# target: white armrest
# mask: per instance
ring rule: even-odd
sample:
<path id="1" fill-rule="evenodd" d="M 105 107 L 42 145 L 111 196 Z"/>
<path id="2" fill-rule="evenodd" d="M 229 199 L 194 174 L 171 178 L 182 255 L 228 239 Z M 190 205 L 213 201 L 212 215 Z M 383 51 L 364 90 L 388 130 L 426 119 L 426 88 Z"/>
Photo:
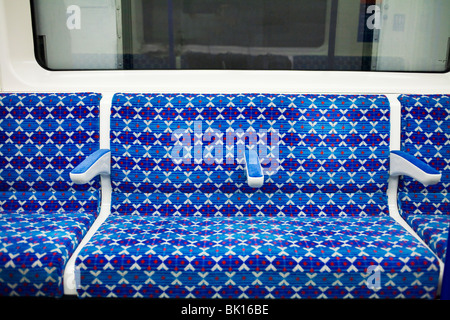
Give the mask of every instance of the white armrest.
<path id="1" fill-rule="evenodd" d="M 104 149 L 100 149 L 95 152 L 88 157 L 82 162 L 70 173 L 70 177 L 73 182 L 77 184 L 83 184 L 87 183 L 92 180 L 95 176 L 100 175 L 110 175 L 111 154 L 110 150 Z"/>

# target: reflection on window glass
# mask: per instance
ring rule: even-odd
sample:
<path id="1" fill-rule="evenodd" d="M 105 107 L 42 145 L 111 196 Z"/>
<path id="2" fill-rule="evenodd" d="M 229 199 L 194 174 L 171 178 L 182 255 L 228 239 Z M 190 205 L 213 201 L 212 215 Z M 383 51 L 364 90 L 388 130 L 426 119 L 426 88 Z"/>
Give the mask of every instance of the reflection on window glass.
<path id="1" fill-rule="evenodd" d="M 52 70 L 119 69 L 151 70 L 160 69 L 288 70 L 410 71 L 442 72 L 449 69 L 450 35 L 450 0 L 408 0 L 407 5 L 403 0 L 178 0 L 32 0 L 36 60 L 43 66 Z"/>

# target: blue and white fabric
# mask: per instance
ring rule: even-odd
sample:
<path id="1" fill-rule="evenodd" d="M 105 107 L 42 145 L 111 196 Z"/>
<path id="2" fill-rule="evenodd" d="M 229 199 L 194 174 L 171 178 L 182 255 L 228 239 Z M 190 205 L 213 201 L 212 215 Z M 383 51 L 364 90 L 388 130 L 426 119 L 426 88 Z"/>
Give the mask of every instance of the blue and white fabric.
<path id="1" fill-rule="evenodd" d="M 78 293 L 80 297 L 215 298 L 432 298 L 436 295 L 439 272 L 436 257 L 389 217 L 386 192 L 389 174 L 389 102 L 385 96 L 320 95 L 220 94 L 116 94 L 113 99 L 111 119 L 111 163 L 112 199 L 111 213 L 77 257 L 76 266 L 80 274 Z M 264 173 L 264 184 L 259 188 L 250 188 L 246 182 L 243 154 L 247 148 L 257 148 Z"/>
<path id="2" fill-rule="evenodd" d="M 399 188 L 399 204 L 401 215 L 415 230 L 442 260 L 445 260 L 445 252 L 448 230 L 450 222 L 450 95 L 403 95 L 399 97 L 402 106 L 402 150 L 413 155 L 441 172 L 441 182 L 435 185 L 426 186 L 408 177 L 401 177 Z"/>
<path id="3" fill-rule="evenodd" d="M 98 214 L 99 202 L 99 179 L 94 179 L 85 185 L 74 185 L 69 178 L 70 171 L 99 147 L 99 107 L 100 95 L 91 93 L 0 93 L 0 295 L 17 296 L 63 296 L 63 274 L 66 263 Z"/>

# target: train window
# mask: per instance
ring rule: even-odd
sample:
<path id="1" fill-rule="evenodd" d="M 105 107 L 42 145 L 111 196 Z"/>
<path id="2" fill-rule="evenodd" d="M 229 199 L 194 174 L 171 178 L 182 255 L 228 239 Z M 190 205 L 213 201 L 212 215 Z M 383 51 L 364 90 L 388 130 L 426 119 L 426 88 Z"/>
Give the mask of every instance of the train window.
<path id="1" fill-rule="evenodd" d="M 31 0 L 36 60 L 44 67 L 51 70 L 125 69 L 130 70 L 181 69 L 276 70 L 318 70 L 444 72 L 449 70 L 450 42 L 450 0 L 410 0 L 407 5 L 401 0 L 153 0 Z"/>

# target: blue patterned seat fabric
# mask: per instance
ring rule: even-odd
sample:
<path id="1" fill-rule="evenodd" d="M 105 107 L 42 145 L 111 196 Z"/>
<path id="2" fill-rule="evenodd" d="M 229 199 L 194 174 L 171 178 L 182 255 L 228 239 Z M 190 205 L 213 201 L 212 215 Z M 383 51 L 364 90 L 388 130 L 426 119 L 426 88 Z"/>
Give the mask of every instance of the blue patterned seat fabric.
<path id="1" fill-rule="evenodd" d="M 91 183 L 83 185 L 74 185 L 69 178 L 69 172 L 88 155 L 99 148 L 99 94 L 82 93 L 72 94 L 63 93 L 53 94 L 16 94 L 0 93 L 0 295 L 19 296 L 49 296 L 60 297 L 63 293 L 63 274 L 66 263 L 98 214 L 99 202 L 99 180 L 95 179 Z"/>
<path id="2" fill-rule="evenodd" d="M 441 259 L 445 261 L 448 233 L 450 221 L 450 95 L 403 95 L 399 97 L 402 106 L 402 149 L 434 167 L 442 173 L 441 183 L 426 187 L 408 177 L 404 177 L 400 181 L 399 205 L 402 216 Z"/>
<path id="3" fill-rule="evenodd" d="M 79 297 L 262 298 L 433 298 L 436 293 L 439 273 L 437 259 L 428 249 L 420 244 L 389 216 L 386 193 L 389 171 L 389 104 L 386 96 L 283 95 L 116 94 L 113 99 L 111 119 L 112 185 L 113 190 L 111 214 L 77 256 L 76 267 L 80 270 Z M 244 143 L 249 148 L 257 146 L 264 173 L 264 185 L 256 190 L 246 184 L 242 155 Z"/>

